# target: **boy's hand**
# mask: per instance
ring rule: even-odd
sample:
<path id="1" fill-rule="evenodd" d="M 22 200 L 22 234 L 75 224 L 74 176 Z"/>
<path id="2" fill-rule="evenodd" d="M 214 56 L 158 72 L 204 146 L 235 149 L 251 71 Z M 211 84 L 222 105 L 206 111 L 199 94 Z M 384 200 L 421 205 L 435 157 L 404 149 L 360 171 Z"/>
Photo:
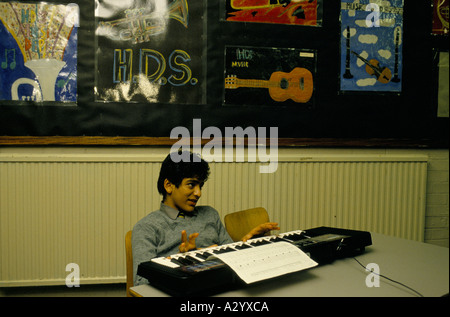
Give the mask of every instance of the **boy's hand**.
<path id="1" fill-rule="evenodd" d="M 263 235 L 272 230 L 280 230 L 279 226 L 278 228 L 278 223 L 271 222 L 267 222 L 260 225 L 251 230 L 249 233 L 242 238 L 242 242 L 243 240 L 244 242 L 252 238 L 253 236 L 258 235 Z"/>
<path id="2" fill-rule="evenodd" d="M 189 235 L 189 239 L 187 236 L 187 234 L 185 230 L 183 230 L 181 234 L 181 244 L 179 247 L 179 251 L 182 253 L 187 252 L 191 250 L 195 250 L 196 249 L 196 245 L 195 240 L 199 235 L 199 233 L 194 233 Z"/>

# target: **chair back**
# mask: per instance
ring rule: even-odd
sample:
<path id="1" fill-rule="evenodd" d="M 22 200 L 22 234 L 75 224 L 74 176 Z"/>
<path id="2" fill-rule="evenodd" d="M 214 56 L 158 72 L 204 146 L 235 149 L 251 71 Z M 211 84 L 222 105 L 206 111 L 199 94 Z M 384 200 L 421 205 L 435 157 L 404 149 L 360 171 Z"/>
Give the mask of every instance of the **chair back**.
<path id="1" fill-rule="evenodd" d="M 265 208 L 261 207 L 257 207 L 259 208 L 254 208 L 240 211 L 229 214 L 227 214 L 224 218 L 225 227 L 231 238 L 235 241 L 239 241 L 254 228 L 263 223 L 269 222 L 269 216 Z"/>
<path id="2" fill-rule="evenodd" d="M 126 233 L 125 238 L 126 263 L 126 293 L 128 297 L 133 297 L 130 293 L 130 287 L 134 286 L 133 275 L 133 263 L 132 248 L 132 244 L 131 240 L 132 236 L 132 232 L 131 230 Z"/>

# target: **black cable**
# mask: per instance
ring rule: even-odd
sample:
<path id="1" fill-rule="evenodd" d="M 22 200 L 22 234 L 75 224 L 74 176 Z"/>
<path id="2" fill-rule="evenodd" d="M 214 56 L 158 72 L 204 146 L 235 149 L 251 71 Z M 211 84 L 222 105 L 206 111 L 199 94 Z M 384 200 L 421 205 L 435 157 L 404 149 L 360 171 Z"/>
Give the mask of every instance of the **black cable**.
<path id="1" fill-rule="evenodd" d="M 387 277 L 381 274 L 380 274 L 373 272 L 372 273 L 377 275 L 388 280 L 392 282 L 400 285 L 412 291 L 418 295 L 418 296 L 423 297 L 424 297 L 422 294 L 410 287 L 404 284 Z M 366 270 L 368 271 L 366 267 L 359 261 L 355 258 L 353 257 L 354 260 Z"/>

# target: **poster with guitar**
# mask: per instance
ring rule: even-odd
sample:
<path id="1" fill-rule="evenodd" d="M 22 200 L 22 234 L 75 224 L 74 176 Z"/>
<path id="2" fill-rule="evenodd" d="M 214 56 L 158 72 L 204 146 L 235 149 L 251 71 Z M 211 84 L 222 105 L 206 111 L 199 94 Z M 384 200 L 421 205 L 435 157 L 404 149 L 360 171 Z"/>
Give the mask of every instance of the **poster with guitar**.
<path id="1" fill-rule="evenodd" d="M 226 46 L 225 54 L 224 105 L 292 106 L 312 108 L 314 104 L 314 86 L 316 62 L 316 52 L 308 50 L 281 48 L 246 47 L 240 46 Z"/>
<path id="2" fill-rule="evenodd" d="M 380 92 L 387 92 L 402 93 L 402 78 L 403 60 L 402 56 L 403 42 L 403 0 L 372 1 L 366 0 L 341 0 L 341 26 L 340 87 L 341 91 Z"/>

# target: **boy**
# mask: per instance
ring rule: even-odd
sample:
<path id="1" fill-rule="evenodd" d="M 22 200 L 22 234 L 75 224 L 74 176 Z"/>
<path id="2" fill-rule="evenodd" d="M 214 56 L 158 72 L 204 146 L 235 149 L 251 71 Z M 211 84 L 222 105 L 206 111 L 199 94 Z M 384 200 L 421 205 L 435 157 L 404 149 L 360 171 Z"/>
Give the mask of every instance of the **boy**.
<path id="1" fill-rule="evenodd" d="M 177 155 L 182 160 L 172 160 L 172 155 L 168 155 L 162 164 L 157 184 L 158 190 L 163 197 L 160 209 L 151 213 L 142 219 L 134 226 L 132 236 L 133 267 L 134 275 L 134 285 L 147 283 L 146 279 L 136 275 L 138 264 L 156 257 L 167 256 L 181 252 L 186 252 L 194 249 L 226 244 L 233 242 L 223 225 L 216 210 L 208 206 L 196 206 L 201 196 L 201 190 L 209 175 L 210 171 L 208 163 L 195 154 L 188 152 L 182 152 Z M 259 226 L 250 231 L 242 240 L 246 241 L 255 235 L 263 234 L 271 230 L 279 230 L 277 223 L 267 223 Z"/>

